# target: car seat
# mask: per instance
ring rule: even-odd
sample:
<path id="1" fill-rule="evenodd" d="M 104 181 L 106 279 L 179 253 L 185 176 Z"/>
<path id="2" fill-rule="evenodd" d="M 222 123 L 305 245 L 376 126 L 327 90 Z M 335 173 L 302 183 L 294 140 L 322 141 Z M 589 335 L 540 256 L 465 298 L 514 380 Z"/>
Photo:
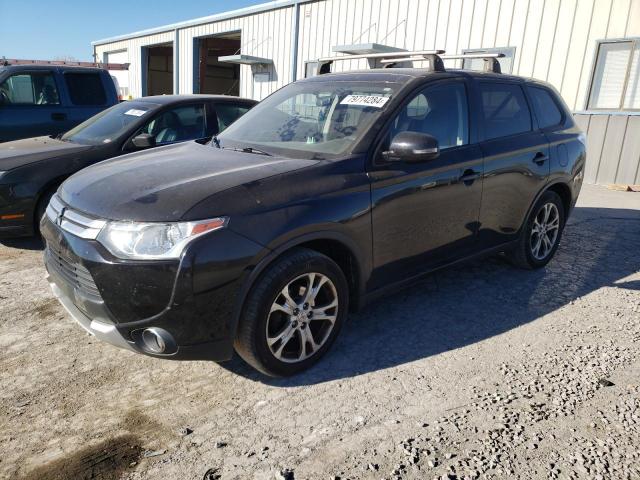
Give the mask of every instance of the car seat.
<path id="1" fill-rule="evenodd" d="M 154 135 L 157 143 L 164 143 L 179 141 L 182 137 L 181 133 L 182 127 L 179 117 L 174 111 L 170 111 L 165 113 L 160 117 L 157 128 L 155 129 L 158 133 Z"/>

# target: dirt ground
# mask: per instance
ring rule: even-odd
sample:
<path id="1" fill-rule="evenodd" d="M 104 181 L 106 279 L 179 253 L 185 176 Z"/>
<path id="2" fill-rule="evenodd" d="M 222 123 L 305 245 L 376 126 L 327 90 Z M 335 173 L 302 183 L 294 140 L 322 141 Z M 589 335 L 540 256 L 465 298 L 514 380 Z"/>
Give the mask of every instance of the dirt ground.
<path id="1" fill-rule="evenodd" d="M 486 259 L 432 275 L 422 283 L 372 305 L 352 317 L 330 354 L 309 372 L 287 380 L 271 380 L 253 372 L 238 359 L 221 365 L 203 362 L 182 363 L 150 359 L 95 341 L 73 322 L 53 298 L 44 279 L 40 246 L 34 241 L 4 242 L 0 247 L 0 477 L 23 479 L 226 479 L 561 478 L 639 479 L 640 469 L 640 193 L 617 192 L 587 185 L 566 229 L 557 257 L 544 269 L 535 272 L 516 270 L 499 258 Z"/>

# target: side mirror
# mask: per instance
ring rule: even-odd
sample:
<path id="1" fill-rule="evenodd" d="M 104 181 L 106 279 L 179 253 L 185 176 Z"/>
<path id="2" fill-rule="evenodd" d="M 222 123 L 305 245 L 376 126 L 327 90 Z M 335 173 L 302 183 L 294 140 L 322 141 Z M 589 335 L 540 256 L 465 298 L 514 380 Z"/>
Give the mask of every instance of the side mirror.
<path id="1" fill-rule="evenodd" d="M 409 163 L 414 163 L 432 160 L 439 156 L 439 148 L 437 139 L 431 135 L 423 133 L 410 131 L 405 131 L 397 134 L 392 140 L 388 151 L 382 152 L 382 156 L 386 161 L 393 162 L 401 161 Z"/>
<path id="2" fill-rule="evenodd" d="M 132 144 L 137 148 L 143 149 L 147 148 L 151 148 L 156 146 L 156 140 L 154 135 L 148 134 L 140 134 L 132 139 Z"/>

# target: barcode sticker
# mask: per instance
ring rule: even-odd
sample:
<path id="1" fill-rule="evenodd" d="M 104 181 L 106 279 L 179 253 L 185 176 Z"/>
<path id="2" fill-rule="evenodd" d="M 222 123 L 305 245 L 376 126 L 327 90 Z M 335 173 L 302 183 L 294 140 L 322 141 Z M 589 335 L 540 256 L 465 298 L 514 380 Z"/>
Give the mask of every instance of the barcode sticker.
<path id="1" fill-rule="evenodd" d="M 380 96 L 372 95 L 348 95 L 339 103 L 346 105 L 371 106 L 370 107 L 380 108 L 384 106 L 389 99 L 389 97 Z"/>
<path id="2" fill-rule="evenodd" d="M 146 112 L 147 111 L 136 109 L 130 109 L 123 114 L 133 116 L 139 117 L 143 116 Z"/>

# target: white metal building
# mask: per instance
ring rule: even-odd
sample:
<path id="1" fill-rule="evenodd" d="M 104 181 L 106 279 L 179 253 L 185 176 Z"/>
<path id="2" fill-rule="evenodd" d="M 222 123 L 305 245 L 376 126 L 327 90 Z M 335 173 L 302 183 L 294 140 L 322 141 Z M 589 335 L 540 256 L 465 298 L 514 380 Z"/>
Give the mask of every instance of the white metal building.
<path id="1" fill-rule="evenodd" d="M 589 157 L 586 182 L 640 184 L 640 0 L 279 0 L 255 6 L 93 42 L 97 61 L 130 62 L 128 88 L 133 97 L 164 93 L 225 93 L 261 99 L 278 88 L 313 71 L 313 60 L 341 52 L 445 49 L 449 54 L 490 49 L 507 55 L 501 61 L 504 72 L 546 80 L 559 90 L 588 136 Z M 337 62 L 333 70 L 367 68 L 365 60 Z M 460 67 L 449 59 L 444 66 Z"/>

